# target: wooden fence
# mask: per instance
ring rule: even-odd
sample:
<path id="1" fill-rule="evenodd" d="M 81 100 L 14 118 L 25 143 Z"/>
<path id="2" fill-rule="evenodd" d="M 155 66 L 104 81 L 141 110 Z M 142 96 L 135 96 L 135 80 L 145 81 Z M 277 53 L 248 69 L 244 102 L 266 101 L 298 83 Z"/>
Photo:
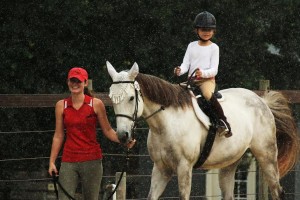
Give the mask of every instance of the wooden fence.
<path id="1" fill-rule="evenodd" d="M 22 107 L 54 107 L 57 101 L 61 99 L 65 98 L 69 96 L 69 92 L 65 94 L 0 94 L 0 107 L 17 107 L 15 108 Z M 280 90 L 289 100 L 291 103 L 295 104 L 299 104 L 300 102 L 300 90 Z M 111 106 L 112 104 L 110 98 L 109 98 L 107 93 L 95 93 L 95 97 L 100 98 L 106 106 Z M 255 90 L 253 91 L 259 95 L 261 95 L 266 91 L 262 90 Z"/>

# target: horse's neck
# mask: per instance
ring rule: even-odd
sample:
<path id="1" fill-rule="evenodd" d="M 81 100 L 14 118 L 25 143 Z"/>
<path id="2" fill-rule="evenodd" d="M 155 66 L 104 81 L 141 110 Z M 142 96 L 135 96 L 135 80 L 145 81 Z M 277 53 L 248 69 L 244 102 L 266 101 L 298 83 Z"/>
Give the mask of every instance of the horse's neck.
<path id="1" fill-rule="evenodd" d="M 163 120 L 163 115 L 165 111 L 161 109 L 162 106 L 152 102 L 148 100 L 144 100 L 144 109 L 142 115 L 143 118 L 146 119 L 149 126 L 156 127 L 164 125 L 164 124 L 166 120 Z"/>

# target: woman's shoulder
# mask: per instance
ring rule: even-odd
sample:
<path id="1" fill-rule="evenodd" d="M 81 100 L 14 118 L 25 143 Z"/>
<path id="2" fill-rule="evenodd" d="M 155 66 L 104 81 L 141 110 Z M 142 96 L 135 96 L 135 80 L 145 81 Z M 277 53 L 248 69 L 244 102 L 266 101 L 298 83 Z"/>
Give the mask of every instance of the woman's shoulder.
<path id="1" fill-rule="evenodd" d="M 56 102 L 56 107 L 63 106 L 66 99 L 62 99 Z"/>
<path id="2" fill-rule="evenodd" d="M 65 99 L 62 99 L 58 101 L 57 102 L 55 106 L 55 109 L 57 114 L 62 114 L 65 106 L 64 107 L 65 101 Z"/>
<path id="3" fill-rule="evenodd" d="M 93 100 L 93 104 L 96 106 L 104 106 L 104 104 L 102 100 L 98 98 L 94 97 Z"/>
<path id="4" fill-rule="evenodd" d="M 106 113 L 105 108 L 105 106 L 101 99 L 97 98 L 94 97 L 93 100 L 93 106 L 94 110 L 97 115 L 103 113 L 101 114 L 105 114 Z"/>

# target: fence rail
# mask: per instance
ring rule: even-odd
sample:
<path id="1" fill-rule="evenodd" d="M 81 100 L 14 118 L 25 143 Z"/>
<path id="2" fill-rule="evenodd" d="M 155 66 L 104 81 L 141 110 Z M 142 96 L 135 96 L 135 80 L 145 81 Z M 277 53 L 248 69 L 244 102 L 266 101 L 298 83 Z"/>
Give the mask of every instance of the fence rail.
<path id="1" fill-rule="evenodd" d="M 64 98 L 68 97 L 70 95 L 67 93 L 65 94 L 0 94 L 0 107 L 54 107 L 57 101 Z M 298 104 L 300 103 L 300 90 L 276 90 L 278 91 L 288 98 L 291 103 Z M 112 103 L 108 95 L 108 93 L 95 93 L 95 97 L 100 98 L 106 106 L 110 106 L 113 104 Z M 261 96 L 266 91 L 262 90 L 253 90 L 255 93 Z"/>

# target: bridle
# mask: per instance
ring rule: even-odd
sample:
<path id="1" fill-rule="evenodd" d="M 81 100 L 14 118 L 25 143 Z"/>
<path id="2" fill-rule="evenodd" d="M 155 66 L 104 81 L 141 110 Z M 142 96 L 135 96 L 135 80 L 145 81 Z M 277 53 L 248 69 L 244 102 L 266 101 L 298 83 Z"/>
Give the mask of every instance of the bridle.
<path id="1" fill-rule="evenodd" d="M 131 116 L 124 114 L 115 114 L 116 117 L 124 117 L 129 119 L 133 121 L 133 125 L 131 129 L 132 137 L 132 139 L 134 139 L 135 131 L 135 129 L 139 121 L 138 117 L 137 116 L 138 111 L 139 91 L 136 87 L 134 87 L 135 91 L 135 107 L 133 115 Z M 118 182 L 114 190 L 110 195 L 107 200 L 111 199 L 111 198 L 116 191 L 120 183 L 124 173 L 127 167 L 129 159 L 129 149 L 127 149 L 126 153 L 126 157 L 125 159 L 126 163 L 124 166 Z M 164 110 L 164 106 L 161 106 L 161 108 L 155 111 L 155 112 L 148 116 L 144 118 L 145 120 L 151 117 L 157 113 L 163 110 Z M 116 81 L 111 84 L 113 84 L 130 83 L 134 85 L 135 83 L 135 81 Z"/>
<path id="2" fill-rule="evenodd" d="M 135 109 L 133 115 L 131 116 L 123 114 L 115 114 L 116 117 L 124 117 L 129 119 L 135 122 L 137 120 L 138 104 L 138 91 L 135 87 Z M 112 84 L 116 84 L 129 83 L 133 84 L 136 82 L 134 81 L 115 81 L 117 82 L 113 82 Z"/>
<path id="3" fill-rule="evenodd" d="M 116 117 L 124 117 L 129 119 L 133 121 L 133 125 L 131 129 L 132 137 L 134 140 L 135 133 L 135 129 L 137 126 L 137 125 L 141 120 L 138 118 L 137 113 L 138 113 L 139 91 L 136 87 L 134 87 L 135 91 L 135 108 L 132 116 L 131 116 L 124 114 L 115 114 Z M 153 112 L 153 113 L 148 116 L 143 118 L 145 120 L 146 120 L 159 112 L 165 109 L 165 108 L 166 107 L 162 106 L 157 110 Z M 133 81 L 116 81 L 111 84 L 116 84 L 129 83 L 134 85 L 136 81 L 135 80 Z"/>
<path id="4" fill-rule="evenodd" d="M 132 138 L 134 138 L 135 133 L 135 129 L 137 125 L 137 121 L 138 119 L 137 115 L 138 109 L 138 100 L 139 102 L 138 96 L 138 92 L 139 92 L 135 87 L 135 108 L 132 116 L 131 116 L 124 114 L 115 114 L 116 117 L 124 117 L 129 119 L 133 121 L 134 122 L 132 128 L 131 127 L 132 131 Z M 128 83 L 133 84 L 136 82 L 134 81 L 116 81 L 111 84 L 117 84 Z"/>

